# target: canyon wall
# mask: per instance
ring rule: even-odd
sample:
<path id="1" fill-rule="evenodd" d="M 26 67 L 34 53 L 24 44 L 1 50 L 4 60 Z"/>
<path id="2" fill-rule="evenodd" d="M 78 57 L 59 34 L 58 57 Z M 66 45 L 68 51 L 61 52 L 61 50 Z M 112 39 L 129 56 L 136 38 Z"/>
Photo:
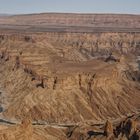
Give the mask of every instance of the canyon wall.
<path id="1" fill-rule="evenodd" d="M 100 140 L 139 140 L 140 134 L 140 56 L 140 15 L 89 14 L 63 14 L 49 13 L 47 14 L 39 14 L 8 16 L 0 18 L 0 139 L 3 140 L 89 140 L 95 139 Z"/>
<path id="2" fill-rule="evenodd" d="M 33 120 L 40 120 L 60 122 L 76 122 L 90 120 L 105 120 L 108 118 L 117 118 L 132 112 L 136 112 L 139 107 L 139 83 L 140 78 L 139 69 L 139 65 L 137 59 L 139 55 L 139 34 L 122 34 L 118 33 L 98 34 L 70 34 L 46 33 L 48 34 L 32 35 L 1 35 L 1 87 L 6 90 L 7 94 L 8 103 L 3 114 L 5 117 L 10 118 L 22 119 L 26 114 L 30 114 Z"/>

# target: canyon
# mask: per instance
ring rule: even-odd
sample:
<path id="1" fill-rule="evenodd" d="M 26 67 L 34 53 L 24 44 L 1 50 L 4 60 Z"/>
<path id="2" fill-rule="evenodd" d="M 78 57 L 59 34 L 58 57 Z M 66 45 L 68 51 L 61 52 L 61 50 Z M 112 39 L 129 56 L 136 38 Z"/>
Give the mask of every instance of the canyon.
<path id="1" fill-rule="evenodd" d="M 0 17 L 0 139 L 3 140 L 94 140 L 139 140 L 140 134 L 140 45 L 140 15 L 86 14 L 68 14 L 46 13 L 40 14 L 21 15 L 9 16 L 4 16 Z"/>

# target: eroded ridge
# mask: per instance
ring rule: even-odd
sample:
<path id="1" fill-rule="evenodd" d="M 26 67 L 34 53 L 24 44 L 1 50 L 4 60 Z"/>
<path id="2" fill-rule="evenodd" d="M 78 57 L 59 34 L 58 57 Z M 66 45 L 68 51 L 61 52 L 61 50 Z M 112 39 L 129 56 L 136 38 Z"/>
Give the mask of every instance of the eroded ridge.
<path id="1" fill-rule="evenodd" d="M 122 139 L 135 140 L 139 139 L 139 132 L 140 86 L 140 34 L 135 32 L 124 33 L 114 32 L 86 33 L 56 32 L 23 32 L 14 30 L 12 32 L 6 28 L 6 32 L 4 29 L 0 35 L 0 139 L 5 140 L 16 140 L 20 139 L 27 140 L 56 140 L 58 139 L 63 140 L 67 139 L 74 140 L 89 140 L 95 139 L 99 140 L 114 139 Z"/>

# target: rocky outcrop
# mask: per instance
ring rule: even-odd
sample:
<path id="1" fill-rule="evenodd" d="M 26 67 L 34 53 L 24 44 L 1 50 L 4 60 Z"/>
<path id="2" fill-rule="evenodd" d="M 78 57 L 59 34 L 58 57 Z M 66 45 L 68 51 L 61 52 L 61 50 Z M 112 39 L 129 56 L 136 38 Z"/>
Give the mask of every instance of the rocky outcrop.
<path id="1" fill-rule="evenodd" d="M 19 36 L 15 35 L 14 36 L 8 35 L 2 40 L 0 49 L 1 59 L 1 85 L 7 92 L 8 105 L 3 113 L 4 117 L 11 118 L 22 119 L 25 114 L 30 114 L 33 120 L 45 120 L 51 122 L 65 122 L 69 121 L 73 122 L 77 122 L 85 120 L 105 120 L 109 118 L 117 118 L 132 112 L 136 112 L 140 105 L 139 102 L 139 71 L 138 64 L 136 60 L 138 53 L 134 56 L 129 53 L 135 53 L 136 49 L 135 45 L 129 45 L 128 40 L 131 42 L 138 42 L 139 38 L 139 34 L 127 34 L 115 33 L 109 34 L 109 33 L 98 35 L 98 42 L 95 34 L 68 34 L 70 35 L 49 33 L 46 35 L 32 35 L 30 38 L 36 42 L 33 42 L 25 40 L 26 36 L 22 35 Z M 118 46 L 111 45 L 110 36 Z M 120 39 L 123 40 L 121 44 L 121 48 L 118 48 Z M 128 49 L 127 51 L 122 51 L 126 45 Z M 8 55 L 9 61 L 4 60 Z M 60 55 L 63 50 L 63 56 Z M 109 42 L 111 46 L 108 46 Z M 96 48 L 98 43 L 98 49 Z M 83 43 L 79 43 L 83 41 Z"/>
<path id="2" fill-rule="evenodd" d="M 140 34 L 138 33 L 86 33 L 63 33 L 55 32 L 51 33 L 47 32 L 37 34 L 32 32 L 28 33 L 18 32 L 19 33 L 7 31 L 0 35 L 0 87 L 1 91 L 0 98 L 0 117 L 11 122 L 16 121 L 16 123 L 7 125 L 0 125 L 0 139 L 4 140 L 8 139 L 13 140 L 21 139 L 32 140 L 54 140 L 58 139 L 63 140 L 67 139 L 74 140 L 86 140 L 94 139 L 105 140 L 126 139 L 131 140 L 139 138 L 139 130 L 136 119 L 129 118 L 119 121 L 124 117 L 125 117 L 129 114 L 135 114 L 134 116 L 139 112 L 140 104 L 140 74 L 139 61 L 138 61 L 140 53 L 139 49 L 140 45 Z M 82 20 L 78 22 L 85 24 Z M 68 24 L 73 20 L 69 19 Z M 114 120 L 118 121 L 120 122 L 115 123 Z"/>

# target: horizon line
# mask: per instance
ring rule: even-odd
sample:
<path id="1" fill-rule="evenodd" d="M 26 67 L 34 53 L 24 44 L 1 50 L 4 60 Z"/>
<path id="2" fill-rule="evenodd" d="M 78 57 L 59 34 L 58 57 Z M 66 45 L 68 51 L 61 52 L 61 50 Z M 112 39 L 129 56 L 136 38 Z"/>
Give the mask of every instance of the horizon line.
<path id="1" fill-rule="evenodd" d="M 6 15 L 4 16 L 8 15 L 12 15 L 10 16 L 15 15 L 30 15 L 45 14 L 93 14 L 97 15 L 95 14 L 100 15 L 140 15 L 140 14 L 136 13 L 126 13 L 112 12 L 54 12 L 56 11 L 52 12 L 51 11 L 49 12 L 36 12 L 22 13 L 0 13 L 0 15 Z"/>

